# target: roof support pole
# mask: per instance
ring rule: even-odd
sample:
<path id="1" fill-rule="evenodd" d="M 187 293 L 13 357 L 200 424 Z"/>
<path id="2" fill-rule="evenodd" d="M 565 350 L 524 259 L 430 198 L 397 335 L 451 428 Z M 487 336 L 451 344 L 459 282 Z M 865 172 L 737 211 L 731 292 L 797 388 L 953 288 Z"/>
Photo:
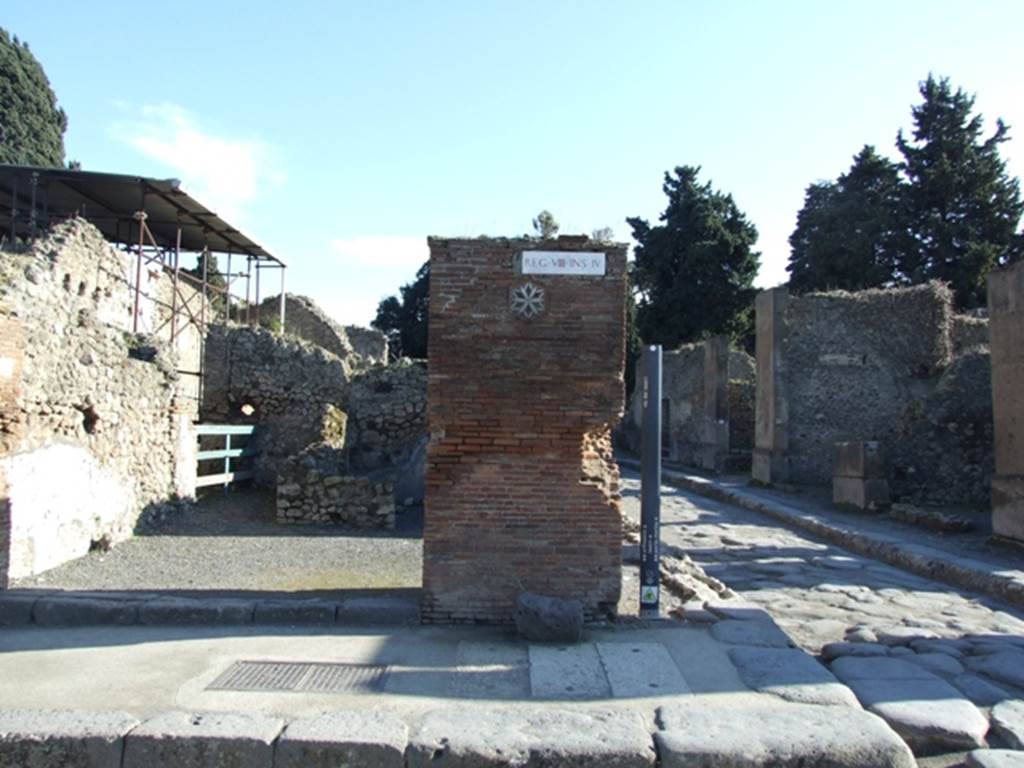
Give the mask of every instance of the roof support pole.
<path id="1" fill-rule="evenodd" d="M 279 322 L 280 328 L 279 332 L 283 334 L 285 330 L 285 301 L 286 297 L 285 290 L 285 269 L 282 265 L 280 268 L 281 279 L 280 284 L 279 309 Z"/>
<path id="2" fill-rule="evenodd" d="M 179 217 L 176 233 L 176 238 L 174 254 L 172 289 L 171 325 L 170 338 L 172 346 L 176 338 L 177 322 L 177 303 L 179 288 L 179 265 L 182 231 Z"/>
<path id="3" fill-rule="evenodd" d="M 204 244 L 204 248 L 202 254 L 202 284 L 201 288 L 202 292 L 202 302 L 200 308 L 200 313 L 201 331 L 205 334 L 206 326 L 206 311 L 208 299 L 208 289 L 207 276 L 209 252 L 208 246 Z"/>
<path id="4" fill-rule="evenodd" d="M 146 228 L 145 221 L 147 215 L 145 211 L 145 192 L 143 192 L 142 208 L 136 212 L 135 217 L 139 224 L 139 238 L 136 259 L 136 266 L 132 325 L 133 333 L 138 333 L 139 310 L 140 304 L 141 282 L 143 255 L 144 239 Z"/>
<path id="5" fill-rule="evenodd" d="M 12 181 L 11 210 L 10 239 L 10 244 L 12 248 L 16 242 L 17 228 L 16 230 L 17 207 L 18 185 L 18 177 L 14 174 Z"/>
<path id="6" fill-rule="evenodd" d="M 30 242 L 35 241 L 37 226 L 37 193 L 39 181 L 39 176 L 38 172 L 33 172 L 30 177 L 31 197 L 30 224 Z"/>
<path id="7" fill-rule="evenodd" d="M 251 324 L 251 311 L 250 290 L 250 286 L 252 267 L 252 257 L 248 255 L 247 260 L 246 285 L 246 324 Z"/>
<path id="8" fill-rule="evenodd" d="M 226 326 L 230 321 L 231 293 L 232 271 L 232 253 L 229 246 L 227 253 L 226 279 L 225 282 L 225 307 L 224 322 Z"/>
<path id="9" fill-rule="evenodd" d="M 259 263 L 257 263 L 256 268 L 255 297 L 255 323 L 258 327 L 260 323 L 260 279 L 261 267 Z"/>

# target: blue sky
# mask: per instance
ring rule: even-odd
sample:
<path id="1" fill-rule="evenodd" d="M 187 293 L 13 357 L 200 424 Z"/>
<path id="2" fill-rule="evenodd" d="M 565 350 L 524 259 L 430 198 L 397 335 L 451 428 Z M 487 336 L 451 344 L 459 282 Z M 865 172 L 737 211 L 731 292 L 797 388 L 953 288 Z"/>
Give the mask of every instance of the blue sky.
<path id="1" fill-rule="evenodd" d="M 379 299 L 410 279 L 426 256 L 426 235 L 514 235 L 529 232 L 532 216 L 547 207 L 569 234 L 611 226 L 619 240 L 629 240 L 628 215 L 655 219 L 664 208 L 662 174 L 678 164 L 700 165 L 715 187 L 730 193 L 760 231 L 761 286 L 784 282 L 789 237 L 807 184 L 840 174 L 865 142 L 893 157 L 896 130 L 908 128 L 919 81 L 932 72 L 977 95 L 976 108 L 988 118 L 1003 117 L 1015 139 L 1002 147 L 1013 175 L 1024 176 L 1024 4 L 1018 0 L 962 2 L 647 2 L 438 0 L 195 2 L 5 0 L 0 24 L 31 44 L 69 117 L 66 152 L 86 169 L 180 178 L 185 188 L 289 263 L 289 290 L 310 295 L 343 322 L 369 323 Z"/>

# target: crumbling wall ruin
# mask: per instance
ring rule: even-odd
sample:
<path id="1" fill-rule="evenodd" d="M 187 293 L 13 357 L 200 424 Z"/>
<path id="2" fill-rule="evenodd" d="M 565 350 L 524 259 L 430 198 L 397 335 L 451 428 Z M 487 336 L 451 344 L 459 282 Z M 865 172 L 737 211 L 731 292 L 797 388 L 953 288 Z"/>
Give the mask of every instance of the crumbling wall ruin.
<path id="1" fill-rule="evenodd" d="M 749 457 L 752 446 L 753 412 L 751 395 L 754 379 L 754 362 L 750 355 L 730 347 L 728 337 L 720 336 L 702 342 L 682 345 L 678 349 L 664 352 L 662 393 L 663 447 L 670 460 L 691 466 L 717 471 L 749 467 Z M 642 425 L 642 392 L 639 383 L 632 395 L 624 427 L 617 432 L 629 449 L 638 451 Z M 642 382 L 642 359 L 636 364 L 636 382 Z"/>
<path id="2" fill-rule="evenodd" d="M 994 272 L 988 276 L 988 308 L 991 320 L 992 384 L 992 398 L 994 411 L 995 471 L 992 477 L 992 528 L 996 535 L 1019 543 L 1024 542 L 1024 261 Z"/>
<path id="3" fill-rule="evenodd" d="M 30 576 L 82 555 L 98 541 L 105 545 L 127 539 L 143 519 L 160 515 L 175 497 L 192 495 L 195 446 L 190 457 L 181 455 L 180 446 L 189 444 L 195 402 L 182 395 L 177 355 L 169 345 L 154 337 L 141 338 L 128 333 L 133 303 L 127 281 L 132 257 L 109 246 L 95 228 L 80 219 L 57 225 L 27 249 L 0 254 L 0 399 L 0 484 L 3 488 L 0 543 L 0 579 Z M 161 309 L 148 304 L 145 327 L 161 328 Z M 162 290 L 160 273 L 147 283 L 152 291 Z"/>
<path id="4" fill-rule="evenodd" d="M 295 336 L 318 346 L 346 361 L 354 368 L 362 365 L 387 362 L 388 353 L 386 336 L 381 331 L 353 326 L 341 326 L 328 315 L 311 299 L 303 295 L 285 294 L 285 335 Z M 259 313 L 260 326 L 279 331 L 280 305 L 280 295 L 268 298 L 261 303 Z"/>
<path id="5" fill-rule="evenodd" d="M 405 360 L 385 367 L 352 356 L 342 359 L 319 346 L 293 336 L 277 334 L 263 328 L 218 326 L 211 328 L 206 347 L 206 376 L 203 405 L 204 417 L 217 421 L 260 424 L 260 429 L 254 437 L 256 482 L 265 487 L 276 488 L 278 516 L 280 522 L 336 522 L 355 527 L 392 527 L 394 523 L 394 485 L 403 473 L 423 470 L 411 460 L 426 434 L 426 371 L 424 363 Z"/>
<path id="6" fill-rule="evenodd" d="M 991 471 L 991 405 L 985 380 L 989 365 L 985 321 L 954 315 L 950 290 L 939 282 L 909 288 L 791 295 L 783 288 L 764 292 L 757 298 L 757 414 L 753 477 L 762 482 L 821 484 L 830 482 L 836 442 L 879 441 L 888 460 L 888 479 L 894 500 L 933 504 L 987 504 L 986 488 Z"/>

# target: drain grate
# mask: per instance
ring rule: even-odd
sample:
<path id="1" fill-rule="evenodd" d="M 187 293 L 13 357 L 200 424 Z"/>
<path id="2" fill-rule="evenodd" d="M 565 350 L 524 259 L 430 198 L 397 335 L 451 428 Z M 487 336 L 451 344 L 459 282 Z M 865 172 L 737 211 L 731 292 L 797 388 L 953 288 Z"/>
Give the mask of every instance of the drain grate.
<path id="1" fill-rule="evenodd" d="M 337 663 L 247 661 L 237 661 L 207 686 L 207 690 L 235 691 L 333 693 L 350 692 L 361 692 L 370 693 L 382 690 L 388 671 L 387 666 Z"/>

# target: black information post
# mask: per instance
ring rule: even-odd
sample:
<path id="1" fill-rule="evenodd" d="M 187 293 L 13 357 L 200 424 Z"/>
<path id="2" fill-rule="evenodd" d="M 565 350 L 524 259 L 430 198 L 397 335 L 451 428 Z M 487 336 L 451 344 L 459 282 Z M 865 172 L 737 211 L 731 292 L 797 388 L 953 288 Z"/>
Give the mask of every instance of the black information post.
<path id="1" fill-rule="evenodd" d="M 662 346 L 644 346 L 642 390 L 643 398 L 641 466 L 641 540 L 640 607 L 642 616 L 657 616 L 659 612 L 660 520 L 660 504 L 662 417 Z"/>

